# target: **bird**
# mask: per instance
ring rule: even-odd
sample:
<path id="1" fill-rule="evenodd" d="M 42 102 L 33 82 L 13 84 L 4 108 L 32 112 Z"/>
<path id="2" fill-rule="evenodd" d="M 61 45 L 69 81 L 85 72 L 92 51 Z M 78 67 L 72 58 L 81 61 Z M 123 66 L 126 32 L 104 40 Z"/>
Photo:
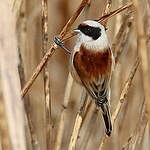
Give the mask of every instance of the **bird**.
<path id="1" fill-rule="evenodd" d="M 54 42 L 64 49 L 71 55 L 70 58 L 70 70 L 73 77 L 81 86 L 83 86 L 95 102 L 96 106 L 101 109 L 101 111 L 105 127 L 105 132 L 107 136 L 110 136 L 112 131 L 112 126 L 110 108 L 110 83 L 113 70 L 114 66 L 114 59 L 113 54 L 111 50 L 106 32 L 106 28 L 103 25 L 96 21 L 92 20 L 87 20 L 78 25 L 78 27 L 73 31 L 77 33 L 77 40 L 73 50 L 71 51 L 68 50 L 64 47 L 64 43 L 57 37 L 56 36 Z"/>

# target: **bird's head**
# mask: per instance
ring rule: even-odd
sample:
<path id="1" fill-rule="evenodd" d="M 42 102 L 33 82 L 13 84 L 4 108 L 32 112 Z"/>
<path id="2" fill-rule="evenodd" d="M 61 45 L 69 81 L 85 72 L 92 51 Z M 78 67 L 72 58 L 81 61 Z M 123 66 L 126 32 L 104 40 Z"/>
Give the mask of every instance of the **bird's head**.
<path id="1" fill-rule="evenodd" d="M 73 31 L 78 33 L 78 37 L 80 41 L 86 45 L 91 47 L 92 46 L 101 46 L 99 47 L 104 48 L 108 46 L 108 41 L 105 29 L 105 27 L 96 21 L 89 20 L 85 21 L 78 26 L 77 29 L 76 29 Z"/>

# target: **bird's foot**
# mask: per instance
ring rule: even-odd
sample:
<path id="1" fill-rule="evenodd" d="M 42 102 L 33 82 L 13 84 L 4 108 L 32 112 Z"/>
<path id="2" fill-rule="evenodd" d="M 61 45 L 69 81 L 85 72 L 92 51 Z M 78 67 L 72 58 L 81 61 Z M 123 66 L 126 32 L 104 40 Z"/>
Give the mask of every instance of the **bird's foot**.
<path id="1" fill-rule="evenodd" d="M 70 54 L 71 54 L 70 50 L 69 50 L 64 46 L 64 42 L 61 40 L 59 40 L 61 39 L 57 36 L 54 37 L 54 42 L 63 49 L 66 50 L 64 51 Z"/>

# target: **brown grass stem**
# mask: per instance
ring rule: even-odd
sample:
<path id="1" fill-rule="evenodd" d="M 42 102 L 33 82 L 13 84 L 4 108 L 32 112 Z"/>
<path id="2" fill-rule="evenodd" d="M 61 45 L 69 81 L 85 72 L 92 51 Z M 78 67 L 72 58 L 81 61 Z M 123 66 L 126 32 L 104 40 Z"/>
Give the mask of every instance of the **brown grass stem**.
<path id="1" fill-rule="evenodd" d="M 47 65 L 45 65 L 43 74 L 44 82 L 44 88 L 45 104 L 45 111 L 46 117 L 45 115 L 46 121 L 46 140 L 47 150 L 52 149 L 51 134 L 52 136 L 52 125 L 51 108 L 51 103 L 50 86 L 50 78 Z M 48 48 L 48 4 L 47 0 L 42 0 L 42 9 L 41 13 L 42 25 L 42 48 L 43 58 L 44 56 L 45 55 Z"/>
<path id="2" fill-rule="evenodd" d="M 131 2 L 127 4 L 126 5 L 119 8 L 103 16 L 96 20 L 99 22 L 103 24 L 105 21 L 109 19 L 113 16 L 121 12 L 126 9 L 131 7 L 132 5 L 133 7 L 133 2 Z"/>

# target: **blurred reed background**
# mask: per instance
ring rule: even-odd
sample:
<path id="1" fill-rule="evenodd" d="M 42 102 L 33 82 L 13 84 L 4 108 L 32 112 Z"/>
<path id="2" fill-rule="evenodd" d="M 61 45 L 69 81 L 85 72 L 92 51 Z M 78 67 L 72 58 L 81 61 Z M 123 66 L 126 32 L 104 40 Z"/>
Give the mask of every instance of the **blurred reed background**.
<path id="1" fill-rule="evenodd" d="M 6 0 L 0 2 L 0 92 L 0 150 L 67 150 L 150 150 L 150 132 L 148 122 L 150 118 L 150 95 L 149 80 L 150 74 L 149 67 L 150 29 L 150 0 L 122 0 L 110 1 L 112 0 L 48 0 Z M 116 63 L 111 82 L 111 105 L 112 121 L 114 125 L 111 137 L 105 137 L 104 128 L 100 113 L 91 99 L 79 85 L 74 82 L 69 72 L 69 55 L 67 54 L 53 43 L 53 38 L 61 32 L 60 36 L 61 39 L 66 39 L 66 34 L 69 30 L 74 28 L 83 21 L 89 19 L 93 20 L 98 19 L 103 15 L 108 14 L 112 11 L 127 5 L 126 9 L 112 17 L 103 21 L 99 20 L 107 26 L 107 34 L 115 57 Z M 66 47 L 71 50 L 74 46 L 76 37 L 73 37 L 65 42 Z M 65 26 L 71 17 L 69 24 Z M 62 28 L 66 26 L 62 33 Z M 38 75 L 38 74 L 42 68 L 42 72 Z M 33 86 L 29 87 L 33 81 Z M 36 68 L 39 64 L 41 66 Z M 44 60 L 42 59 L 45 54 Z M 44 63 L 48 60 L 47 64 Z"/>

